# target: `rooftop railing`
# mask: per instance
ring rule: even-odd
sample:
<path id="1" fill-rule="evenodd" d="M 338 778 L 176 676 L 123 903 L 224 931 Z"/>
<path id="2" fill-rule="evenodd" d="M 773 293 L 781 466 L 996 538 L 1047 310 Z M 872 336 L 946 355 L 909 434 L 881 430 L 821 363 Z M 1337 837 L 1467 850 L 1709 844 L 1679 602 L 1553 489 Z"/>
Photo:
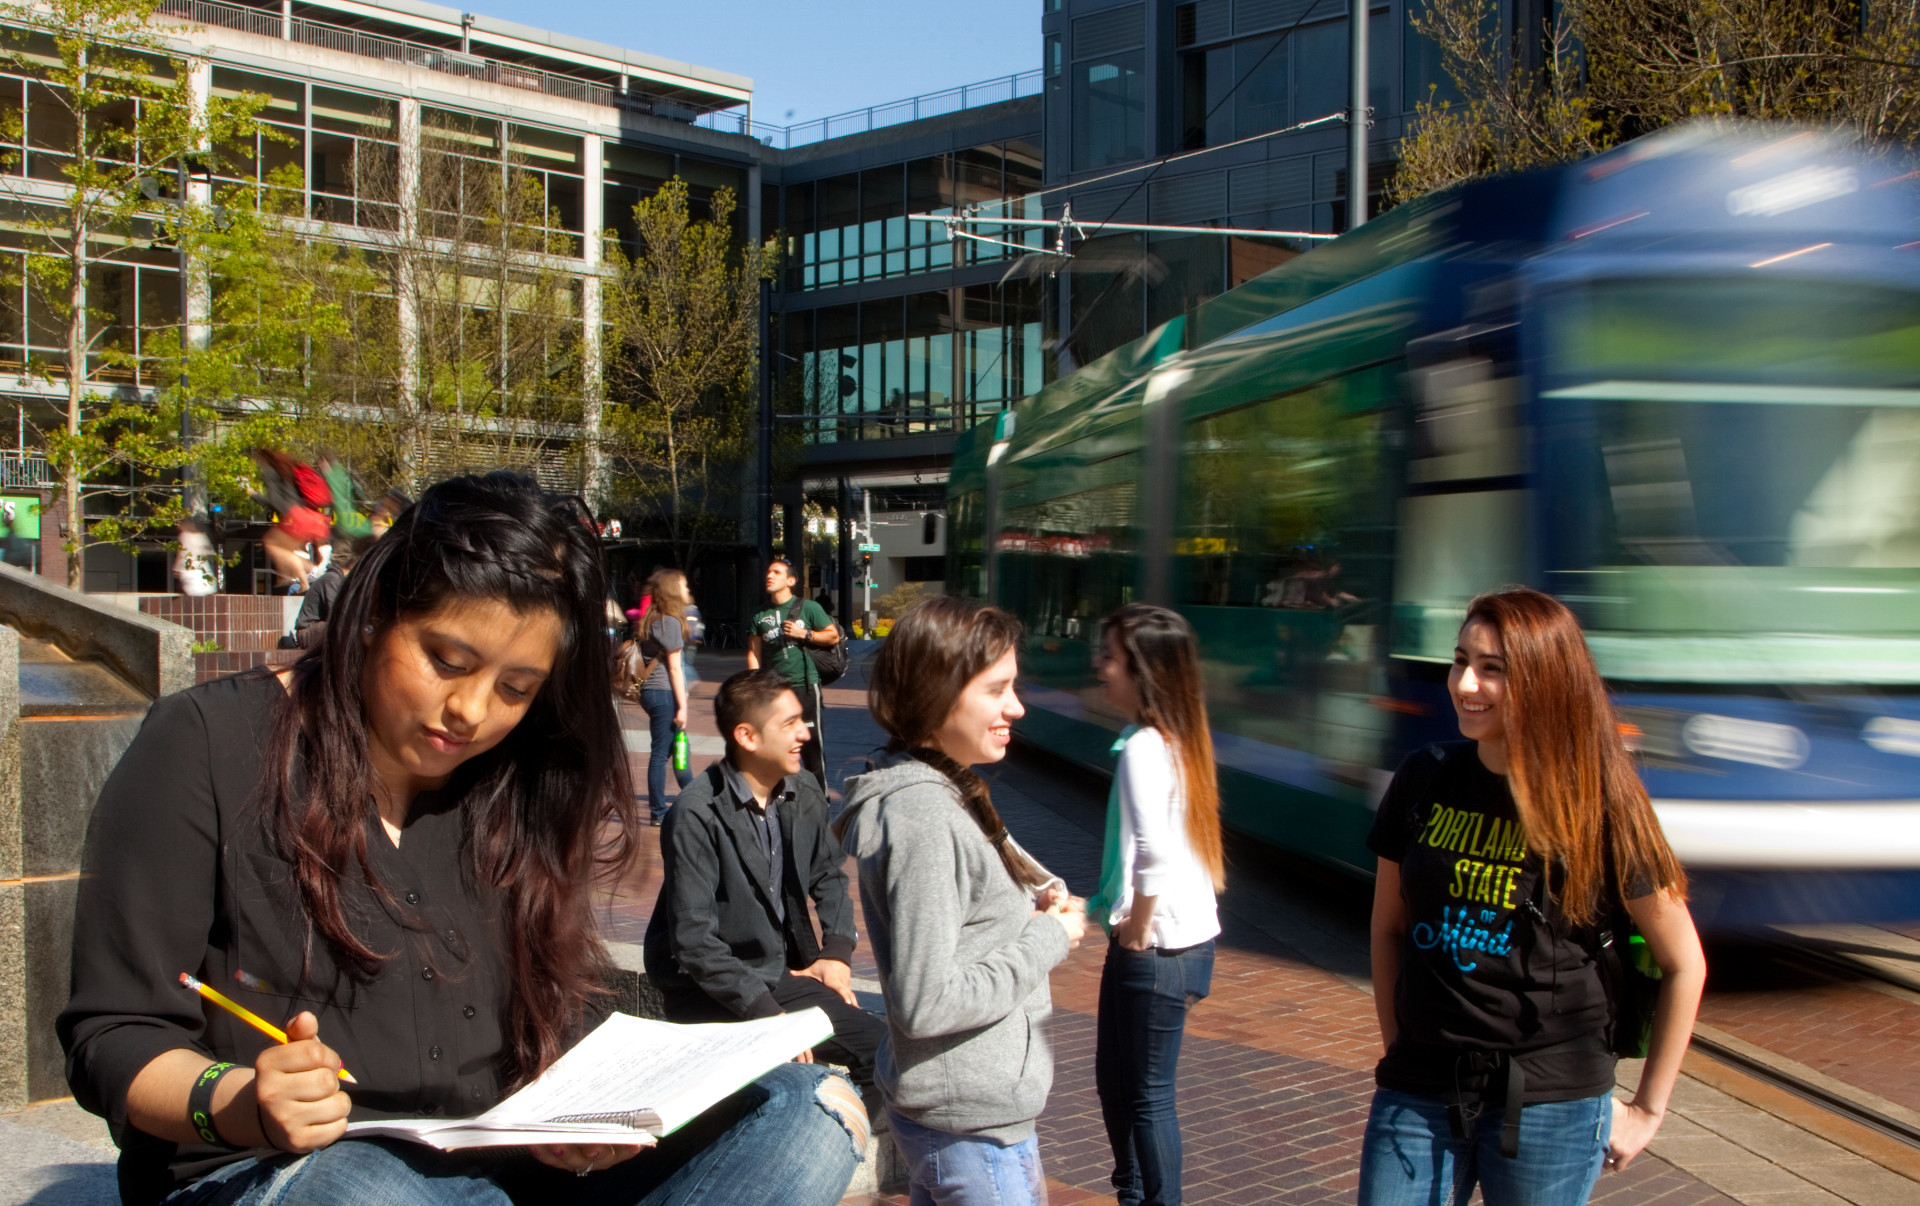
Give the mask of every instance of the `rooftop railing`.
<path id="1" fill-rule="evenodd" d="M 694 111 L 666 100 L 637 93 L 626 93 L 588 80 L 439 47 L 408 42 L 355 29 L 298 18 L 220 0 L 163 0 L 158 9 L 161 14 L 204 24 L 412 66 L 592 104 L 632 109 L 690 123 L 697 117 Z M 699 124 L 715 129 L 746 134 L 748 123 L 745 109 L 705 114 Z"/>
<path id="2" fill-rule="evenodd" d="M 786 126 L 751 122 L 751 133 L 758 141 L 784 150 L 890 126 L 1040 94 L 1045 72 L 1036 69 L 1027 71 Z M 738 116 L 733 113 L 720 113 L 701 118 L 697 124 L 708 125 L 709 117 L 731 122 Z M 710 128 L 735 128 L 732 124 Z"/>

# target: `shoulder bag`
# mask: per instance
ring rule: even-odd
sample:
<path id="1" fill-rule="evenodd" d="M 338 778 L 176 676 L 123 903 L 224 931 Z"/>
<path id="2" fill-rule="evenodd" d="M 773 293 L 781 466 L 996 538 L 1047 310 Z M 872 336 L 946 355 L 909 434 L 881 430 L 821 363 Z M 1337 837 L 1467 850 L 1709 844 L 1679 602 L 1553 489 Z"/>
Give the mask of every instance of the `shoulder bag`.
<path id="1" fill-rule="evenodd" d="M 831 646 L 819 646 L 808 643 L 801 646 L 813 664 L 819 679 L 819 684 L 824 687 L 836 681 L 844 675 L 848 666 L 848 656 L 845 647 L 846 636 L 842 634 L 841 639 Z M 799 619 L 804 601 L 796 595 L 790 603 L 786 617 L 788 621 Z"/>

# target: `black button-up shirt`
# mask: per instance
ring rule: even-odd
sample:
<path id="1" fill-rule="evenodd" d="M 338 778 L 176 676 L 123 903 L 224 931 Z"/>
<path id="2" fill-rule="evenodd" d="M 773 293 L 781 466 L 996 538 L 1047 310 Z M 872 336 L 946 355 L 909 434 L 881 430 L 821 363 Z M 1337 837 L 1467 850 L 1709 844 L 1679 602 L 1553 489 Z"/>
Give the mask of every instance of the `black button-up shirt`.
<path id="1" fill-rule="evenodd" d="M 257 795 L 273 711 L 284 696 L 277 679 L 263 673 L 220 680 L 158 701 L 105 785 L 89 825 L 76 913 L 71 1000 L 58 1021 L 72 1089 L 81 1105 L 105 1116 L 122 1147 L 121 1182 L 125 1202 L 155 1202 L 180 1185 L 245 1154 L 161 1141 L 130 1128 L 126 1112 L 127 1089 L 149 1061 L 176 1048 L 249 1065 L 270 1040 L 181 986 L 178 974 L 188 972 L 278 1025 L 305 1009 L 317 1014 L 320 1035 L 354 1075 L 352 1119 L 479 1113 L 504 1093 L 505 1013 L 509 992 L 498 893 L 476 881 L 462 843 L 464 823 L 458 800 L 426 793 L 416 800 L 397 847 L 367 802 L 365 842 L 368 864 L 393 903 L 384 905 L 359 876 L 342 881 L 346 913 L 362 941 L 389 958 L 370 979 L 336 967 L 324 938 L 308 931 L 293 874 L 269 841 Z"/>
<path id="2" fill-rule="evenodd" d="M 769 869 L 768 880 L 774 912 L 780 924 L 786 921 L 785 853 L 783 837 L 779 821 L 779 806 L 794 796 L 790 784 L 786 778 L 771 792 L 764 806 L 760 804 L 743 775 L 724 758 L 719 764 L 730 795 L 736 804 L 744 808 L 753 821 L 751 828 Z"/>

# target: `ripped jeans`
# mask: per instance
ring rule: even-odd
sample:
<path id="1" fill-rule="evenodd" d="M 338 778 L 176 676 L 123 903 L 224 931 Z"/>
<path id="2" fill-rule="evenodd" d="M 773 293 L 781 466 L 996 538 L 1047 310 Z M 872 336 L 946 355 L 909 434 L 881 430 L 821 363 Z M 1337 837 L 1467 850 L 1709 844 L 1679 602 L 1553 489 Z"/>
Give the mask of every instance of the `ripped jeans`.
<path id="1" fill-rule="evenodd" d="M 865 1149 L 868 1123 L 850 1086 L 816 1065 L 783 1064 L 630 1160 L 583 1177 L 541 1165 L 521 1149 L 446 1151 L 392 1140 L 343 1140 L 305 1157 L 285 1155 L 232 1163 L 166 1198 L 166 1206 L 531 1206 L 831 1206 L 840 1200 Z"/>

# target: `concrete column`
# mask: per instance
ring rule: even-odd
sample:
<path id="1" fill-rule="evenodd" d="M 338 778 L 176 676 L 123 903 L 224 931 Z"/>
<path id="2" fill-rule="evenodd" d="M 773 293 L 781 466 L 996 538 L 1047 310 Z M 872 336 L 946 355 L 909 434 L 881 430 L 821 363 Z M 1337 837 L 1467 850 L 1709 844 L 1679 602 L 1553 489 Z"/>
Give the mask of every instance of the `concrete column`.
<path id="1" fill-rule="evenodd" d="M 282 40 L 292 40 L 292 0 L 281 0 L 281 20 L 282 30 L 281 34 Z"/>
<path id="2" fill-rule="evenodd" d="M 419 253 L 419 196 L 421 177 L 421 117 L 419 101 L 404 97 L 398 102 L 399 228 L 394 267 L 398 348 L 398 395 L 396 422 L 401 428 L 397 442 L 397 476 L 409 493 L 418 495 L 425 466 L 424 400 L 420 396 L 420 360 L 419 305 L 416 257 Z"/>
<path id="3" fill-rule="evenodd" d="M 583 496 L 597 516 L 607 504 L 609 489 L 607 458 L 602 442 L 604 423 L 603 281 L 604 183 L 604 138 L 591 132 L 583 137 L 583 246 L 584 274 L 582 287 L 583 423 L 586 445 L 583 451 Z"/>

